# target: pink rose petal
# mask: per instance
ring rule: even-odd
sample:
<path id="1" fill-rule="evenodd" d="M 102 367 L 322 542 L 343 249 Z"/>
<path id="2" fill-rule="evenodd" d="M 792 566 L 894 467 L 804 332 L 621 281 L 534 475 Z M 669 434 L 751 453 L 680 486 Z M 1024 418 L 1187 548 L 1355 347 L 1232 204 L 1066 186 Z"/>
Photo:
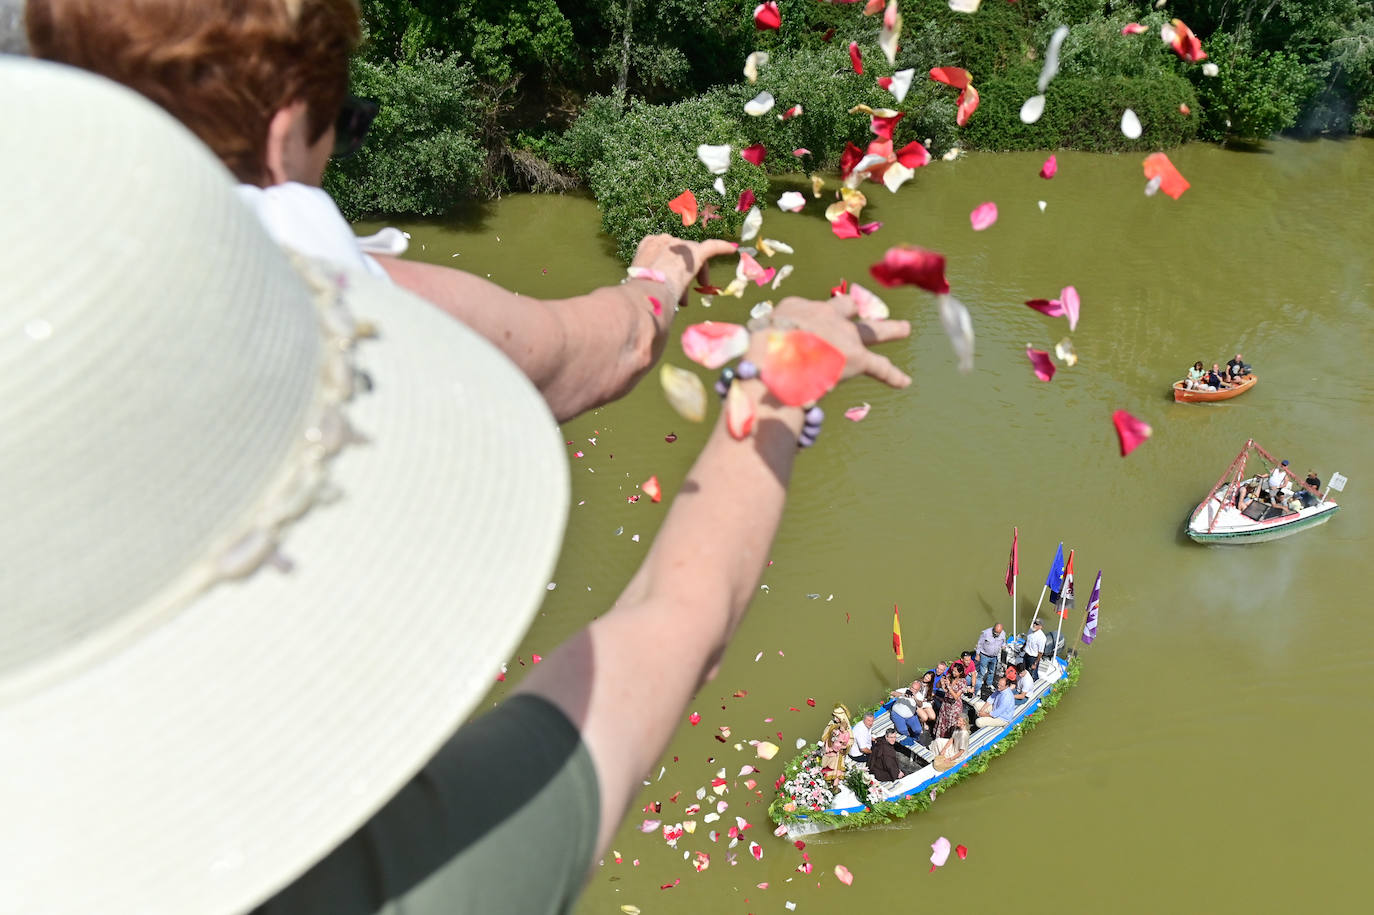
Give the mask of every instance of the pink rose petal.
<path id="1" fill-rule="evenodd" d="M 756 166 L 761 166 L 766 156 L 766 149 L 761 143 L 756 143 L 740 150 L 740 157 Z"/>
<path id="2" fill-rule="evenodd" d="M 1066 315 L 1063 303 L 1059 300 L 1034 299 L 1024 302 L 1027 306 L 1044 314 L 1051 317 L 1057 317 Z"/>
<path id="3" fill-rule="evenodd" d="M 1075 329 L 1079 317 L 1080 303 L 1078 294 L 1074 286 L 1070 286 L 1062 288 L 1060 299 L 1069 322 L 1069 328 L 1071 332 Z"/>
<path id="4" fill-rule="evenodd" d="M 956 846 L 955 851 L 960 860 L 966 860 L 968 853 L 968 849 L 963 845 L 961 844 Z"/>
<path id="5" fill-rule="evenodd" d="M 1051 381 L 1056 371 L 1056 368 L 1047 351 L 1034 349 L 1028 346 L 1026 351 L 1037 378 L 1042 381 L 1047 382 Z"/>
<path id="6" fill-rule="evenodd" d="M 780 27 L 781 19 L 778 4 L 772 0 L 759 4 L 754 11 L 754 20 L 757 30 L 775 30 Z"/>
<path id="7" fill-rule="evenodd" d="M 970 221 L 974 231 L 982 231 L 993 225 L 998 220 L 998 206 L 993 202 L 985 202 L 974 209 L 970 214 Z"/>
<path id="8" fill-rule="evenodd" d="M 725 322 L 705 322 L 691 325 L 684 329 L 681 339 L 684 354 L 693 361 L 709 369 L 716 369 L 741 356 L 749 349 L 749 332 L 744 326 Z M 759 267 L 754 261 L 754 268 Z"/>
<path id="9" fill-rule="evenodd" d="M 762 847 L 756 842 L 751 841 L 749 845 L 749 853 L 757 860 L 762 860 L 764 852 Z"/>
<path id="10" fill-rule="evenodd" d="M 949 840 L 942 836 L 937 839 L 931 846 L 932 850 L 932 854 L 929 859 L 934 867 L 939 867 L 945 865 L 951 850 L 951 846 Z"/>
<path id="11" fill-rule="evenodd" d="M 689 721 L 691 725 L 695 726 L 699 724 L 701 720 L 700 714 L 696 712 L 692 712 L 689 717 Z"/>
<path id="12" fill-rule="evenodd" d="M 740 195 L 736 207 L 736 212 L 746 212 L 755 204 L 755 195 L 752 189 L 746 188 Z"/>
<path id="13" fill-rule="evenodd" d="M 853 69 L 856 74 L 862 75 L 864 71 L 860 49 L 856 41 L 849 44 L 849 53 Z"/>
<path id="14" fill-rule="evenodd" d="M 845 418 L 855 422 L 862 421 L 868 414 L 871 408 L 870 404 L 866 402 L 858 406 L 852 407 L 846 410 L 844 414 Z"/>
<path id="15" fill-rule="evenodd" d="M 1151 436 L 1152 430 L 1149 425 L 1124 410 L 1116 410 L 1113 414 L 1112 419 L 1119 441 L 1120 453 L 1122 457 L 1126 456 Z"/>
<path id="16" fill-rule="evenodd" d="M 1055 155 L 1051 154 L 1042 166 L 1038 175 L 1044 179 L 1052 179 L 1055 175 L 1057 171 L 1057 160 Z"/>
<path id="17" fill-rule="evenodd" d="M 854 877 L 847 867 L 838 863 L 834 868 L 835 877 L 846 885 L 852 885 Z"/>
<path id="18" fill-rule="evenodd" d="M 1132 22 L 1124 26 L 1120 31 L 1123 36 L 1142 34 L 1147 31 L 1147 27 L 1138 23 Z"/>
<path id="19" fill-rule="evenodd" d="M 871 267 L 870 272 L 875 279 L 884 286 L 893 287 L 904 285 L 914 285 L 936 294 L 948 293 L 950 289 L 945 273 L 945 259 L 943 255 L 916 246 L 902 246 L 889 249 L 885 254 L 883 260 Z"/>

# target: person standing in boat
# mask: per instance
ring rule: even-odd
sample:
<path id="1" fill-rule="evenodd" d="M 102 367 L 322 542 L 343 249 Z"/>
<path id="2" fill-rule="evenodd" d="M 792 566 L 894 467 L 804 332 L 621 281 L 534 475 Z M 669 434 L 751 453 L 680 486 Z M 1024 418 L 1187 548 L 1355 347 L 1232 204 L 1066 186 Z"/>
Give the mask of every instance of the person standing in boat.
<path id="1" fill-rule="evenodd" d="M 1033 680 L 1038 679 L 1041 657 L 1046 645 L 1046 637 L 1043 631 L 1043 622 L 1037 618 L 1031 623 L 1031 632 L 1027 635 L 1024 650 L 1024 667 Z"/>
<path id="2" fill-rule="evenodd" d="M 1285 459 L 1271 472 L 1266 481 L 1266 486 L 1271 502 L 1276 505 L 1280 505 L 1284 502 L 1282 491 L 1287 483 L 1289 461 Z"/>
<path id="3" fill-rule="evenodd" d="M 964 713 L 962 699 L 968 690 L 968 685 L 959 665 L 951 665 L 946 672 L 944 681 L 945 698 L 936 721 L 935 734 L 937 738 L 948 738 L 957 730 L 967 730 L 968 724 Z"/>
<path id="4" fill-rule="evenodd" d="M 1006 639 L 1003 627 L 1000 622 L 995 622 L 993 626 L 981 632 L 976 646 L 977 654 L 977 678 L 976 683 L 991 683 Z"/>

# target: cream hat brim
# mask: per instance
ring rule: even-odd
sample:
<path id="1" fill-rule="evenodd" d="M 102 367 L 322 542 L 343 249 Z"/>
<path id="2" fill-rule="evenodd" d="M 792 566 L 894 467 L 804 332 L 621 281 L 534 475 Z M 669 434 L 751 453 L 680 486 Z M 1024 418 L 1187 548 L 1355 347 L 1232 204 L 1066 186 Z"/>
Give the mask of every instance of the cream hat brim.
<path id="1" fill-rule="evenodd" d="M 376 324 L 380 339 L 360 343 L 356 361 L 373 385 L 347 405 L 348 419 L 367 442 L 347 447 L 329 463 L 329 480 L 340 496 L 291 524 L 282 548 L 295 567 L 286 573 L 267 566 L 244 580 L 216 584 L 183 610 L 63 678 L 0 702 L 0 909 L 21 913 L 240 912 L 264 900 L 350 835 L 428 760 L 471 711 L 523 634 L 539 605 L 560 546 L 568 505 L 568 469 L 555 420 L 530 382 L 491 344 L 432 306 L 377 280 L 349 275 L 346 302 L 356 317 Z M 87 92 L 97 104 L 112 92 L 89 77 L 45 81 L 45 92 Z"/>

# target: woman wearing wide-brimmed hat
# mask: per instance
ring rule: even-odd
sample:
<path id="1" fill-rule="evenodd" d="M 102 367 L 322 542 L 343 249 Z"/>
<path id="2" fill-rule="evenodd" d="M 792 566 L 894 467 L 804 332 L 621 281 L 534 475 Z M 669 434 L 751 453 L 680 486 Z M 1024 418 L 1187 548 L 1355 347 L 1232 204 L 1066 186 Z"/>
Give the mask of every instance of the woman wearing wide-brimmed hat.
<path id="1" fill-rule="evenodd" d="M 756 378 L 740 385 L 758 412 L 753 431 L 738 440 L 718 423 L 639 570 L 613 607 L 542 662 L 497 711 L 463 724 L 536 611 L 561 541 L 568 502 L 567 467 L 553 415 L 524 375 L 482 337 L 390 284 L 283 253 L 235 196 L 232 178 L 189 133 L 141 97 L 74 69 L 0 57 L 0 95 L 7 99 L 0 165 L 11 176 L 0 234 L 0 553 L 0 909 L 27 912 L 409 911 L 565 911 L 697 688 L 710 676 L 758 585 L 807 416 L 774 400 Z M 865 372 L 900 388 L 910 379 L 864 345 L 906 335 L 906 321 L 854 322 L 849 299 L 783 301 L 777 314 L 829 342 L 845 356 L 844 377 Z M 754 335 L 750 355 L 761 360 L 766 335 Z"/>

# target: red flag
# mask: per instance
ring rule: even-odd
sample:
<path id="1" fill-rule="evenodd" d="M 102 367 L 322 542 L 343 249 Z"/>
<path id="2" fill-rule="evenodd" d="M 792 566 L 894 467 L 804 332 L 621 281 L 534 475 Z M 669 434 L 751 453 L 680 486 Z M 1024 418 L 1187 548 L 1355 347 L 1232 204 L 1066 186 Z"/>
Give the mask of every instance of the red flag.
<path id="1" fill-rule="evenodd" d="M 898 604 L 894 603 L 893 634 L 892 639 L 894 652 L 899 663 L 904 663 L 904 657 L 900 625 Z"/>
<path id="2" fill-rule="evenodd" d="M 1009 595 L 1014 595 L 1014 581 L 1019 572 L 1018 549 L 1018 529 L 1014 527 L 1014 531 L 1013 540 L 1009 562 L 1005 579 L 1005 585 Z"/>
<path id="3" fill-rule="evenodd" d="M 1073 583 L 1073 561 L 1074 551 L 1071 549 L 1066 563 L 1064 585 L 1061 601 L 1061 607 L 1058 612 L 1061 619 L 1067 618 L 1067 610 L 1074 606 Z"/>

